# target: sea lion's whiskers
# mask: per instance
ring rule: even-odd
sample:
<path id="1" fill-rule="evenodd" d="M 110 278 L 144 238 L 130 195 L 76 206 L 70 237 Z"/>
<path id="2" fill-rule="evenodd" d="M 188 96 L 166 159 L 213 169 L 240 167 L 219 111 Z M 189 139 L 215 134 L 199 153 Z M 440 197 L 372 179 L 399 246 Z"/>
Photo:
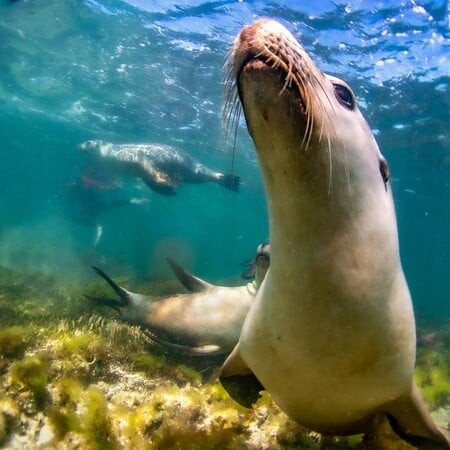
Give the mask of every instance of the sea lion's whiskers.
<path id="1" fill-rule="evenodd" d="M 288 69 L 286 73 L 286 76 L 284 84 L 278 96 L 281 96 L 288 87 L 290 88 L 292 84 L 292 81 L 294 77 L 293 72 L 293 67 L 294 65 L 291 57 L 289 55 L 288 57 L 289 61 L 288 62 L 288 66 L 287 64 Z"/>
<path id="2" fill-rule="evenodd" d="M 306 151 L 309 144 L 310 137 L 311 131 L 313 127 L 311 122 L 313 122 L 312 116 L 309 114 L 306 115 L 307 119 L 305 130 L 301 143 L 300 148 L 305 150 Z"/>
<path id="3" fill-rule="evenodd" d="M 332 159 L 331 142 L 329 133 L 327 133 L 327 143 L 328 161 L 329 168 L 328 173 L 328 196 L 332 195 L 331 194 L 332 178 Z"/>
<path id="4" fill-rule="evenodd" d="M 233 120 L 234 131 L 233 136 L 232 154 L 231 169 L 231 174 L 234 174 L 234 166 L 236 151 L 236 146 L 238 129 L 240 114 L 242 109 L 239 106 L 239 104 L 236 105 Z"/>
<path id="5" fill-rule="evenodd" d="M 231 128 L 235 125 L 236 119 L 235 117 L 239 115 L 239 111 L 241 107 L 236 91 L 230 91 L 229 97 L 224 105 L 222 113 L 222 125 L 226 132 L 226 134 L 231 126 Z"/>
<path id="6" fill-rule="evenodd" d="M 310 98 L 310 95 L 305 85 L 301 92 L 301 96 L 305 109 L 305 113 L 307 118 L 307 122 L 305 128 L 305 135 L 307 138 L 305 150 L 307 150 L 310 144 L 314 129 L 315 117 L 312 110 L 312 102 Z M 302 143 L 303 146 L 303 140 Z"/>
<path id="7" fill-rule="evenodd" d="M 230 130 L 233 130 L 231 165 L 231 176 L 234 172 L 237 137 L 240 116 L 242 109 L 234 80 L 234 74 L 231 63 L 229 65 L 228 73 L 225 78 L 226 96 L 222 112 L 222 125 L 225 130 L 225 141 L 227 142 Z"/>
<path id="8" fill-rule="evenodd" d="M 224 65 L 224 70 L 226 70 L 226 74 L 224 78 L 225 94 L 225 100 L 222 109 L 222 126 L 225 131 L 225 141 L 227 139 L 230 129 L 234 129 L 233 148 L 233 159 L 234 157 L 234 149 L 236 141 L 237 131 L 240 116 L 241 106 L 239 99 L 238 92 L 236 88 L 235 78 L 232 61 L 233 56 L 233 52 L 229 51 L 229 56 Z"/>
<path id="9" fill-rule="evenodd" d="M 303 147 L 306 152 L 308 150 L 311 138 L 313 133 L 314 127 L 314 115 L 310 113 L 308 106 L 306 109 L 306 117 L 307 119 L 305 127 L 305 132 L 302 140 L 301 147 L 302 149 Z M 306 103 L 309 104 L 311 103 Z"/>

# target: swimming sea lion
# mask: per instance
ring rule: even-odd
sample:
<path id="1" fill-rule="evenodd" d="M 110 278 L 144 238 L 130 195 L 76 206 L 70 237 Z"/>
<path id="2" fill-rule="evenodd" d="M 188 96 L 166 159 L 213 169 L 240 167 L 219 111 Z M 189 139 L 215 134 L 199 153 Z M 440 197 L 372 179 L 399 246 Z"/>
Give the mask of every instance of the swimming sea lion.
<path id="1" fill-rule="evenodd" d="M 386 414 L 395 431 L 410 442 L 433 441 L 449 448 L 448 433 L 435 425 L 413 381 L 415 354 L 415 325 L 410 295 L 400 262 L 395 212 L 392 198 L 388 167 L 366 122 L 358 109 L 351 89 L 343 81 L 320 72 L 304 49 L 286 29 L 277 22 L 263 19 L 243 29 L 235 40 L 230 59 L 230 82 L 242 104 L 248 129 L 256 148 L 266 189 L 270 230 L 271 266 L 245 320 L 239 342 L 222 367 L 220 380 L 233 397 L 247 405 L 256 399 L 258 391 L 264 387 L 280 407 L 292 418 L 308 428 L 327 434 L 349 434 L 367 431 L 374 415 Z M 236 111 L 231 92 L 225 110 Z"/>
<path id="2" fill-rule="evenodd" d="M 269 260 L 267 249 L 263 246 L 258 246 L 256 258 L 256 276 L 254 281 L 244 286 L 228 287 L 214 285 L 190 274 L 169 258 L 169 263 L 180 281 L 192 293 L 180 294 L 158 299 L 153 297 L 131 292 L 116 284 L 111 278 L 98 268 L 93 268 L 110 285 L 120 298 L 113 299 L 85 296 L 89 299 L 116 309 L 127 322 L 140 326 L 149 333 L 151 338 L 164 345 L 192 354 L 208 355 L 229 353 L 237 343 L 244 319 L 268 268 Z"/>
<path id="3" fill-rule="evenodd" d="M 100 140 L 90 140 L 79 144 L 80 149 L 96 156 L 104 164 L 121 174 L 141 178 L 148 187 L 158 193 L 168 195 L 175 195 L 177 187 L 184 182 L 189 183 L 197 183 L 214 182 L 226 188 L 238 192 L 240 183 L 240 177 L 213 171 L 183 151 L 164 144 L 115 144 Z"/>

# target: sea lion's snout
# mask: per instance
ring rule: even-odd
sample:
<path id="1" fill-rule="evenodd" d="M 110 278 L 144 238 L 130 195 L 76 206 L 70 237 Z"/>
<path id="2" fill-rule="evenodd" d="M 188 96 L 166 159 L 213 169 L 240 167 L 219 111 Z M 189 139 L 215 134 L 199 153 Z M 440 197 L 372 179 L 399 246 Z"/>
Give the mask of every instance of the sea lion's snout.
<path id="1" fill-rule="evenodd" d="M 259 129 L 264 128 L 269 124 L 279 123 L 286 113 L 291 114 L 298 122 L 299 142 L 308 141 L 314 127 L 319 134 L 323 127 L 322 122 L 327 119 L 320 109 L 324 97 L 332 95 L 332 90 L 324 85 L 325 75 L 320 71 L 302 46 L 284 26 L 272 20 L 262 19 L 242 29 L 236 38 L 228 60 L 228 71 L 226 82 L 228 100 L 224 110 L 226 123 L 231 121 L 237 97 L 241 101 L 246 118 L 247 125 L 251 135 L 259 134 Z"/>
<path id="2" fill-rule="evenodd" d="M 289 88 L 293 88 L 304 97 L 304 86 L 308 85 L 314 78 L 322 78 L 321 73 L 303 48 L 285 27 L 277 22 L 266 19 L 262 19 L 250 25 L 244 27 L 235 40 L 231 56 L 234 73 L 238 84 L 241 74 L 247 70 L 264 70 L 277 75 L 282 83 L 280 93 Z"/>
<path id="3" fill-rule="evenodd" d="M 98 147 L 101 142 L 100 141 L 92 140 L 87 140 L 77 145 L 78 150 L 82 151 L 83 152 L 88 152 Z"/>
<path id="4" fill-rule="evenodd" d="M 87 140 L 77 145 L 78 150 L 85 152 L 88 152 L 97 149 L 99 149 L 107 144 L 105 141 L 99 140 Z"/>

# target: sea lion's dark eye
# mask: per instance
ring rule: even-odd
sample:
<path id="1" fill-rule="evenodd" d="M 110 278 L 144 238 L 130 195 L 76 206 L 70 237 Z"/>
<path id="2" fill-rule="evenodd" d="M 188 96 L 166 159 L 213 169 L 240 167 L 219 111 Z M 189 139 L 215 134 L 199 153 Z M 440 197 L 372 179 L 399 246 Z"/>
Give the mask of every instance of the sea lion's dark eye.
<path id="1" fill-rule="evenodd" d="M 334 84 L 334 87 L 335 95 L 340 104 L 350 110 L 353 110 L 355 107 L 355 100 L 353 95 L 351 91 L 346 87 L 342 85 L 336 84 Z"/>
<path id="2" fill-rule="evenodd" d="M 390 174 L 389 167 L 386 161 L 387 160 L 381 159 L 379 163 L 380 174 L 381 174 L 385 187 L 390 178 Z"/>

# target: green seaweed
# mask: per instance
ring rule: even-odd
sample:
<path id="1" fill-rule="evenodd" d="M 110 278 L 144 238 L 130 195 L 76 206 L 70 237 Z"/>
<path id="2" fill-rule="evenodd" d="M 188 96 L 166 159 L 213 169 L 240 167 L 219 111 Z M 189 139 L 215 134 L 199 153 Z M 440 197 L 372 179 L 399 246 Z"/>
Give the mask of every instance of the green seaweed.
<path id="1" fill-rule="evenodd" d="M 65 376 L 56 381 L 55 386 L 54 395 L 58 403 L 62 406 L 71 406 L 75 405 L 79 402 L 83 388 L 80 382 L 76 379 Z"/>
<path id="2" fill-rule="evenodd" d="M 48 371 L 47 362 L 43 358 L 36 356 L 31 357 L 25 357 L 24 359 L 13 362 L 10 367 L 9 372 L 12 381 L 21 385 L 26 389 L 30 390 L 33 394 L 37 404 L 41 404 L 45 397 L 47 392 L 46 390 L 48 379 Z"/>
<path id="3" fill-rule="evenodd" d="M 1 410 L 0 413 L 0 446 L 4 442 L 8 434 L 8 429 L 6 416 Z"/>
<path id="4" fill-rule="evenodd" d="M 76 412 L 77 405 L 80 403 L 83 391 L 83 387 L 76 379 L 68 377 L 62 377 L 55 383 L 53 400 L 55 404 L 49 407 L 46 412 L 50 424 L 57 440 L 61 440 L 68 432 L 81 431 L 81 426 L 80 419 Z"/>
<path id="5" fill-rule="evenodd" d="M 64 411 L 52 406 L 47 409 L 46 414 L 50 425 L 54 433 L 56 439 L 59 440 L 63 439 L 68 432 L 73 431 L 79 431 L 81 427 L 78 416 L 73 412 L 68 412 Z"/>
<path id="6" fill-rule="evenodd" d="M 119 447 L 111 431 L 112 426 L 107 407 L 107 401 L 102 391 L 94 386 L 90 386 L 83 394 L 82 398 L 83 412 L 80 420 L 83 432 L 86 436 L 90 450 L 114 449 Z"/>
<path id="7" fill-rule="evenodd" d="M 426 401 L 433 409 L 449 403 L 450 399 L 450 373 L 449 368 L 445 363 L 441 363 L 431 368 L 416 368 L 415 375 L 415 381 L 419 386 Z"/>
<path id="8" fill-rule="evenodd" d="M 133 366 L 135 370 L 144 372 L 147 374 L 151 374 L 160 373 L 162 369 L 166 366 L 167 362 L 165 356 L 157 356 L 146 352 L 142 352 L 132 356 L 132 360 Z"/>
<path id="9" fill-rule="evenodd" d="M 14 326 L 3 329 L 0 329 L 0 357 L 2 356 L 6 358 L 15 359 L 23 357 L 24 352 L 29 343 L 31 331 L 28 327 L 17 326 Z"/>
<path id="10" fill-rule="evenodd" d="M 197 384 L 201 382 L 201 377 L 200 373 L 191 367 L 188 366 L 184 364 L 178 364 L 176 368 L 179 373 L 189 382 L 195 384 Z"/>

